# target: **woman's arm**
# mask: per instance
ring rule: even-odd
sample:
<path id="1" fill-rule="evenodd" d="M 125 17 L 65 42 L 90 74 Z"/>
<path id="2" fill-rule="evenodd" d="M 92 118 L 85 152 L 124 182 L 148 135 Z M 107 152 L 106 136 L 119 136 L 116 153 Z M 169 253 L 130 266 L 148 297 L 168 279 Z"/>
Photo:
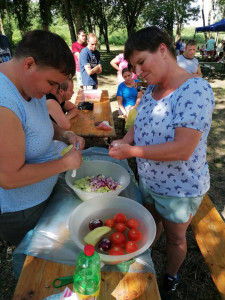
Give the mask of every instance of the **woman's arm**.
<path id="1" fill-rule="evenodd" d="M 134 109 L 136 109 L 138 107 L 140 102 L 143 95 L 142 92 L 138 92 L 137 97 L 136 104 L 135 102 Z"/>
<path id="2" fill-rule="evenodd" d="M 71 126 L 70 123 L 70 121 L 66 116 L 62 110 L 62 109 L 59 103 L 54 100 L 49 99 L 48 101 L 47 99 L 47 105 L 48 111 L 51 116 L 59 126 L 67 130 L 69 130 Z"/>
<path id="3" fill-rule="evenodd" d="M 0 107 L 0 117 L 1 121 L 0 130 L 0 138 L 1 142 L 0 153 L 0 187 L 7 189 L 12 189 L 36 183 L 54 175 L 65 171 L 79 168 L 82 162 L 81 151 L 74 151 L 75 149 L 67 153 L 66 155 L 59 159 L 42 163 L 30 164 L 25 162 L 25 137 L 22 125 L 19 119 L 13 112 L 6 108 Z M 75 142 L 76 138 L 70 133 L 67 137 L 68 143 Z M 66 131 L 61 128 L 57 130 L 57 135 L 61 135 L 61 141 L 62 139 L 62 135 Z"/>
<path id="4" fill-rule="evenodd" d="M 175 136 L 174 141 L 164 143 L 155 145 L 145 146 L 134 146 L 126 145 L 122 144 L 117 147 L 113 147 L 108 154 L 112 157 L 120 160 L 123 159 L 134 157 L 144 158 L 157 161 L 171 161 L 182 160 L 187 161 L 190 157 L 194 151 L 200 140 L 202 135 L 202 132 L 193 129 L 181 127 L 175 128 Z"/>
<path id="5" fill-rule="evenodd" d="M 110 61 L 111 66 L 115 69 L 120 72 L 119 66 L 118 66 L 120 62 L 116 57 L 114 58 Z"/>
<path id="6" fill-rule="evenodd" d="M 125 116 L 126 119 L 128 115 L 122 103 L 122 96 L 117 96 L 117 100 L 119 108 L 124 116 Z"/>

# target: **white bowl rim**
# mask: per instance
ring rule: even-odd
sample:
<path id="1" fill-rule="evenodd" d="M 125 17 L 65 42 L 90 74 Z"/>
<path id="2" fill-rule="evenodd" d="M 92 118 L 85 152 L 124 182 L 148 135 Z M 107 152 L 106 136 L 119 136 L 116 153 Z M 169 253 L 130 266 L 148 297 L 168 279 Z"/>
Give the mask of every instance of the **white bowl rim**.
<path id="1" fill-rule="evenodd" d="M 119 198 L 120 200 L 129 201 L 127 202 L 133 201 L 137 206 L 141 205 L 146 211 L 146 212 L 149 216 L 149 217 L 152 221 L 152 226 L 153 234 L 151 240 L 150 240 L 143 246 L 136 251 L 128 254 L 120 255 L 110 255 L 110 261 L 109 259 L 108 261 L 109 255 L 100 253 L 99 254 L 102 261 L 108 263 L 106 262 L 114 263 L 118 261 L 122 261 L 124 262 L 134 258 L 137 256 L 141 255 L 143 253 L 150 247 L 154 240 L 156 235 L 156 225 L 153 217 L 149 211 L 141 204 L 134 200 L 126 197 L 118 196 L 110 196 L 112 197 L 107 197 L 103 199 L 103 201 L 107 201 L 113 203 L 113 201 L 109 201 L 113 198 Z M 94 197 L 90 199 L 87 199 L 89 200 L 83 202 L 76 207 L 71 214 L 69 220 L 69 233 L 70 231 L 72 215 L 78 210 L 82 209 L 82 206 L 84 206 L 88 205 L 89 201 L 93 201 L 93 199 L 97 199 L 99 197 Z M 84 248 L 85 244 L 83 244 L 78 241 L 77 245 L 82 251 Z M 70 234 L 72 241 L 72 236 Z M 142 252 L 141 248 L 142 249 L 144 250 Z M 141 254 L 140 252 L 141 249 Z"/>
<path id="2" fill-rule="evenodd" d="M 126 171 L 128 176 L 127 179 L 127 183 L 123 186 L 115 191 L 110 191 L 106 193 L 102 193 L 94 192 L 94 196 L 93 197 L 99 196 L 104 194 L 105 195 L 108 197 L 111 193 L 115 192 L 119 193 L 126 189 L 130 182 L 130 175 L 128 171 L 124 167 L 119 164 L 112 162 L 104 160 L 87 160 L 82 163 L 91 162 L 97 163 L 102 162 L 110 164 L 116 165 L 120 168 Z M 70 183 L 68 177 L 70 177 L 73 171 L 71 170 L 66 171 L 65 180 L 67 184 L 71 189 L 76 190 L 80 193 L 81 192 L 85 195 L 90 195 L 90 192 L 83 191 L 79 189 L 78 189 L 73 185 Z M 73 178 L 76 179 L 76 177 Z M 87 201 L 86 199 L 85 201 Z"/>

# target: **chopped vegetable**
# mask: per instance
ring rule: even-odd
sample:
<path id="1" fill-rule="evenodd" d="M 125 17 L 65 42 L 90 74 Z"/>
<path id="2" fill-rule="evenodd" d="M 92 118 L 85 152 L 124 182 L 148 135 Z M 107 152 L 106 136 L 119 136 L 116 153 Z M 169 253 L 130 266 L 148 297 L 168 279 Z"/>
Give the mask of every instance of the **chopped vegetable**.
<path id="1" fill-rule="evenodd" d="M 123 187 L 110 177 L 106 177 L 103 175 L 98 174 L 100 175 L 89 177 L 89 176 L 79 179 L 75 181 L 74 186 L 79 189 L 88 192 L 98 192 L 103 193 L 113 191 Z"/>

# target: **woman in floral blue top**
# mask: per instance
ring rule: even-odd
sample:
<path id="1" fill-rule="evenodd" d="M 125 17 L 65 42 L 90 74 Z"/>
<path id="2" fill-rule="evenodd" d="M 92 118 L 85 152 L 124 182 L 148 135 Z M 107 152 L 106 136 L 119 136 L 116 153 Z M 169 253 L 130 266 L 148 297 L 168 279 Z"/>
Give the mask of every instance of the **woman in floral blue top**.
<path id="1" fill-rule="evenodd" d="M 152 214 L 156 222 L 157 230 L 155 242 L 159 237 L 163 227 L 165 231 L 167 240 L 167 268 L 162 286 L 160 290 L 162 299 L 167 299 L 170 294 L 174 292 L 178 283 L 178 271 L 186 255 L 186 240 L 185 236 L 187 228 L 190 223 L 210 185 L 208 165 L 206 160 L 207 138 L 210 129 L 214 100 L 212 89 L 207 81 L 188 73 L 177 65 L 175 53 L 171 38 L 165 31 L 153 26 L 138 31 L 130 36 L 125 45 L 125 57 L 132 66 L 137 75 L 145 79 L 149 85 L 137 109 L 138 113 L 134 125 L 128 132 L 122 140 L 112 141 L 109 154 L 114 158 L 121 159 L 136 157 L 137 161 L 140 188 L 145 206 Z"/>

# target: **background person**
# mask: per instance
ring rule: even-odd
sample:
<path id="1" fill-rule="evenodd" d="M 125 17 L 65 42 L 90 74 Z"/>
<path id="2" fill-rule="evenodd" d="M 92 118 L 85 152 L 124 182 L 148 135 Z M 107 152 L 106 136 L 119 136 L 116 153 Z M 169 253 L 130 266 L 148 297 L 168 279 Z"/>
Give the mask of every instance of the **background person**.
<path id="1" fill-rule="evenodd" d="M 34 227 L 45 208 L 54 186 L 57 182 L 58 174 L 65 171 L 79 168 L 82 162 L 81 151 L 74 151 L 78 140 L 82 150 L 84 146 L 84 140 L 71 132 L 66 131 L 51 122 L 48 113 L 45 94 L 55 93 L 58 85 L 75 74 L 75 68 L 73 55 L 66 43 L 61 37 L 48 31 L 34 30 L 26 34 L 16 47 L 13 58 L 7 62 L 0 64 L 0 87 L 1 91 L 0 98 L 0 138 L 2 147 L 0 149 L 0 235 L 2 239 L 13 245 L 17 246 L 28 231 Z M 60 159 L 54 145 L 53 138 L 74 145 L 73 149 Z"/>
<path id="2" fill-rule="evenodd" d="M 46 94 L 48 112 L 49 112 L 51 120 L 53 121 L 61 127 L 68 130 L 71 127 L 70 122 L 71 119 L 78 115 L 78 110 L 76 106 L 71 102 L 69 101 L 73 95 L 74 94 L 73 87 L 73 81 L 72 79 L 68 79 L 62 83 L 58 87 L 55 95 L 53 94 Z"/>
<path id="3" fill-rule="evenodd" d="M 142 93 L 137 90 L 134 86 L 135 82 L 139 82 L 139 80 L 135 79 L 135 81 L 132 77 L 132 73 L 128 68 L 124 68 L 122 71 L 122 75 L 124 80 L 118 87 L 117 94 L 117 98 L 119 109 L 119 113 L 124 115 L 125 119 L 126 120 L 131 109 L 135 109 L 138 107 L 140 100 L 142 96 Z"/>
<path id="4" fill-rule="evenodd" d="M 110 61 L 111 66 L 115 69 L 117 70 L 117 80 L 118 84 L 119 84 L 124 81 L 122 74 L 122 70 L 125 68 L 128 68 L 128 63 L 124 58 L 124 53 L 121 53 L 118 55 Z M 137 79 L 137 78 L 136 74 L 132 73 L 132 77 L 133 79 Z"/>
<path id="5" fill-rule="evenodd" d="M 198 59 L 196 58 L 195 57 L 196 52 L 197 48 L 197 42 L 194 40 L 189 40 L 186 45 L 184 53 L 178 56 L 177 57 L 177 62 L 179 66 L 188 72 L 198 77 L 202 77 L 202 74 Z"/>
<path id="6" fill-rule="evenodd" d="M 186 45 L 185 40 L 186 39 L 182 39 L 181 44 L 181 45 L 180 49 L 179 54 L 183 54 L 185 50 Z"/>
<path id="7" fill-rule="evenodd" d="M 6 62 L 7 61 L 11 59 L 11 47 L 8 37 L 4 35 L 0 34 L 0 63 Z"/>
<path id="8" fill-rule="evenodd" d="M 109 154 L 112 158 L 121 159 L 136 157 L 139 177 L 139 184 L 145 206 L 150 211 L 154 218 L 157 226 L 156 241 L 160 235 L 163 226 L 164 227 L 167 241 L 167 269 L 160 290 L 162 299 L 167 299 L 175 290 L 179 280 L 178 271 L 186 255 L 187 248 L 186 241 L 186 231 L 202 200 L 204 195 L 208 191 L 210 183 L 208 165 L 206 159 L 207 137 L 210 129 L 214 102 L 213 92 L 208 82 L 201 78 L 196 78 L 178 66 L 171 38 L 166 32 L 157 27 L 153 26 L 138 31 L 130 36 L 125 45 L 125 57 L 134 69 L 137 75 L 144 78 L 149 85 L 137 109 L 138 113 L 135 122 L 123 139 L 111 142 Z"/>
<path id="9" fill-rule="evenodd" d="M 97 74 L 99 74 L 102 72 L 102 68 L 100 58 L 100 54 L 98 50 L 97 49 L 97 38 L 95 34 L 94 33 L 90 33 L 87 37 L 87 47 L 83 49 L 82 50 L 80 54 L 80 69 L 82 80 L 84 90 L 85 89 L 97 89 L 98 87 L 98 83 Z"/>
<path id="10" fill-rule="evenodd" d="M 76 73 L 77 83 L 80 88 L 83 88 L 83 86 L 80 72 L 79 59 L 80 54 L 81 50 L 87 46 L 86 41 L 86 31 L 83 29 L 79 29 L 77 33 L 77 41 L 72 44 L 72 51 L 74 55 L 75 62 L 76 68 Z"/>
<path id="11" fill-rule="evenodd" d="M 210 56 L 212 59 L 214 55 L 215 45 L 216 44 L 215 40 L 211 34 L 210 39 L 207 40 L 206 46 L 207 56 Z"/>

